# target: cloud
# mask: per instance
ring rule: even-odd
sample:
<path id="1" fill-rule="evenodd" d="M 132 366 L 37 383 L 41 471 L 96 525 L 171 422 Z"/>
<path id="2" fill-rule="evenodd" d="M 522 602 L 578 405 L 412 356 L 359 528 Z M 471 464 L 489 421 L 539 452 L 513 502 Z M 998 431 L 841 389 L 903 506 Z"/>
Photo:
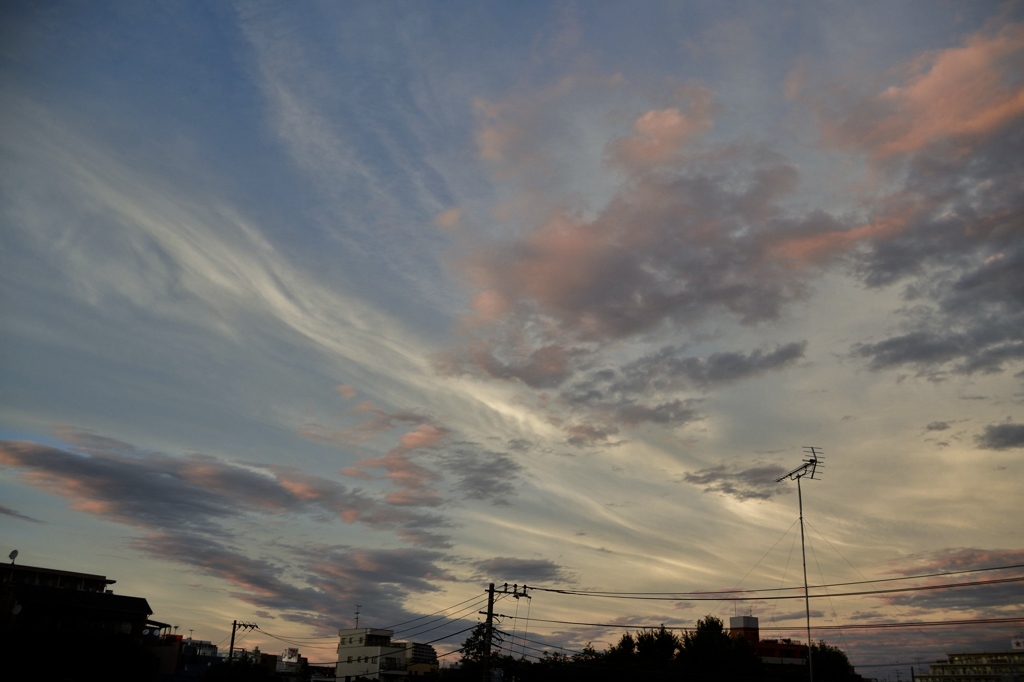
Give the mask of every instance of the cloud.
<path id="1" fill-rule="evenodd" d="M 432 484 L 442 478 L 440 474 L 411 460 L 412 453 L 417 450 L 433 448 L 448 435 L 447 430 L 431 424 L 422 424 L 400 437 L 400 445 L 381 457 L 364 459 L 342 470 L 341 474 L 365 479 L 368 469 L 383 468 L 386 472 L 382 477 L 390 481 L 399 489 L 386 495 L 384 500 L 391 504 L 401 506 L 439 506 L 444 501 L 437 491 L 432 488 Z"/>
<path id="2" fill-rule="evenodd" d="M 516 494 L 514 483 L 523 467 L 506 454 L 482 449 L 470 444 L 461 444 L 452 452 L 445 453 L 442 459 L 446 472 L 458 480 L 453 490 L 465 499 L 488 500 L 497 505 L 509 505 L 509 498 Z"/>
<path id="3" fill-rule="evenodd" d="M 787 492 L 787 488 L 778 484 L 776 480 L 787 472 L 779 465 L 759 465 L 744 469 L 727 466 L 723 464 L 692 472 L 688 472 L 683 476 L 684 481 L 704 488 L 704 492 L 713 492 L 732 497 L 742 501 L 754 499 L 765 500 Z"/>
<path id="4" fill-rule="evenodd" d="M 549 560 L 523 559 L 508 557 L 496 557 L 488 560 L 475 562 L 473 565 L 480 571 L 481 577 L 485 579 L 519 584 L 543 582 L 554 583 L 572 581 L 565 572 L 564 568 Z"/>
<path id="5" fill-rule="evenodd" d="M 706 389 L 755 377 L 790 366 L 804 356 L 807 345 L 806 341 L 787 343 L 768 351 L 756 349 L 747 353 L 731 351 L 713 353 L 705 357 L 686 355 L 682 346 L 667 346 L 655 352 L 623 365 L 620 369 L 591 374 L 591 381 L 582 383 L 588 392 L 593 391 L 596 384 L 606 384 L 609 391 L 618 394 L 645 395 L 655 391 L 669 391 L 693 387 Z"/>
<path id="6" fill-rule="evenodd" d="M 0 515 L 15 519 L 36 523 L 43 523 L 39 520 L 21 513 L 4 505 L 0 505 Z"/>
<path id="7" fill-rule="evenodd" d="M 1024 424 L 1003 423 L 986 426 L 984 433 L 976 436 L 976 441 L 980 447 L 987 449 L 1003 450 L 1017 448 L 1024 448 Z"/>
<path id="8" fill-rule="evenodd" d="M 645 176 L 624 188 L 595 218 L 587 219 L 560 209 L 518 241 L 480 249 L 471 255 L 465 267 L 481 291 L 521 314 L 552 320 L 571 337 L 583 340 L 630 337 L 664 322 L 696 320 L 714 310 L 729 310 L 748 322 L 775 318 L 782 304 L 800 297 L 803 291 L 799 274 L 773 262 L 764 231 L 783 216 L 776 200 L 793 190 L 797 171 L 773 155 L 756 153 L 733 159 L 730 168 L 693 168 L 681 174 Z"/>
<path id="9" fill-rule="evenodd" d="M 27 441 L 0 441 L 0 464 L 20 470 L 23 481 L 38 489 L 66 497 L 71 508 L 147 530 L 181 529 L 223 538 L 231 535 L 225 524 L 248 515 L 304 514 L 318 520 L 340 520 L 346 523 L 362 522 L 374 528 L 399 533 L 403 538 L 444 541 L 423 533 L 422 523 L 431 525 L 435 530 L 446 527 L 443 519 L 395 510 L 363 492 L 322 477 L 311 476 L 289 467 L 272 466 L 260 468 L 198 454 L 180 458 L 157 452 L 142 452 L 129 444 L 66 427 L 60 432 L 72 447 L 63 449 Z"/>
<path id="10" fill-rule="evenodd" d="M 452 230 L 459 226 L 462 218 L 463 209 L 459 206 L 445 210 L 434 217 L 434 224 L 445 230 Z"/>
<path id="11" fill-rule="evenodd" d="M 887 602 L 915 609 L 920 613 L 937 610 L 955 609 L 959 610 L 984 609 L 986 613 L 994 615 L 1011 615 L 1019 610 L 1024 598 L 1018 583 L 1007 583 L 940 589 L 885 596 Z M 951 548 L 909 556 L 893 562 L 888 572 L 900 575 L 909 575 L 956 571 L 1019 565 L 1024 563 L 1024 549 Z M 1010 568 L 977 574 L 921 579 L 921 585 L 940 585 L 944 584 L 1019 577 L 1019 569 Z"/>
<path id="12" fill-rule="evenodd" d="M 689 102 L 684 112 L 675 107 L 650 110 L 635 120 L 633 127 L 633 134 L 610 143 L 608 149 L 609 162 L 615 166 L 644 169 L 679 160 L 684 147 L 698 137 L 709 131 L 713 124 L 713 93 L 705 87 L 695 86 L 681 89 L 679 94 Z"/>
<path id="13" fill-rule="evenodd" d="M 864 238 L 854 256 L 856 272 L 870 288 L 905 282 L 906 305 L 899 324 L 886 338 L 853 344 L 852 355 L 868 360 L 871 370 L 912 367 L 919 375 L 938 380 L 947 375 L 999 373 L 1024 361 L 1024 345 L 1018 331 L 1024 323 L 1024 281 L 1019 274 L 1024 266 L 1024 229 L 1016 218 L 1024 209 L 1024 190 L 1016 161 L 1024 152 L 1024 139 L 1019 134 L 1024 108 L 1006 105 L 1011 92 L 1024 104 L 1024 87 L 1008 74 L 1019 73 L 1024 55 L 1024 27 L 1014 24 L 991 34 L 972 36 L 962 47 L 924 56 L 909 68 L 932 64 L 931 76 L 911 78 L 904 87 L 945 99 L 931 114 L 923 103 L 900 114 L 922 118 L 881 140 L 865 136 L 867 150 L 887 154 L 899 147 L 899 163 L 891 159 L 881 173 L 894 189 L 871 206 L 874 223 L 892 227 Z M 988 95 L 970 97 L 974 84 L 989 89 Z M 950 123 L 956 116 L 963 117 L 963 127 Z M 957 81 L 945 92 L 939 87 L 951 80 Z M 937 80 L 925 89 L 924 84 L 933 77 Z M 983 119 L 992 125 L 974 125 Z"/>
<path id="14" fill-rule="evenodd" d="M 938 421 L 929 423 L 926 427 L 926 431 L 940 431 L 947 430 L 951 428 L 949 423 L 944 421 Z"/>
<path id="15" fill-rule="evenodd" d="M 402 411 L 390 413 L 378 407 L 371 401 L 362 401 L 348 411 L 363 418 L 362 422 L 342 429 L 311 423 L 303 425 L 299 430 L 300 435 L 319 442 L 337 445 L 346 445 L 371 440 L 386 432 L 405 426 L 426 424 L 430 418 L 414 412 Z M 350 397 L 338 387 L 339 393 L 346 397 Z"/>
<path id="16" fill-rule="evenodd" d="M 559 392 L 559 400 L 573 412 L 586 414 L 583 422 L 570 422 L 566 427 L 571 445 L 585 445 L 604 443 L 619 433 L 619 427 L 630 428 L 645 424 L 677 427 L 703 419 L 700 409 L 701 399 L 673 397 L 679 391 L 694 389 L 706 390 L 726 384 L 748 379 L 785 368 L 804 356 L 806 342 L 792 342 L 768 351 L 758 349 L 748 353 L 734 352 L 721 352 L 702 357 L 687 355 L 682 346 L 668 346 L 619 366 L 590 370 Z"/>
<path id="17" fill-rule="evenodd" d="M 995 134 L 1014 124 L 1024 113 L 1024 87 L 1018 77 L 1024 67 L 1024 24 L 1004 23 L 993 31 L 972 34 L 959 46 L 926 53 L 889 75 L 900 81 L 849 106 L 841 113 L 823 118 L 823 129 L 827 140 L 846 149 L 867 149 L 871 155 L 881 158 L 917 152 L 933 144 L 953 140 L 970 143 Z"/>
<path id="18" fill-rule="evenodd" d="M 697 85 L 688 90 L 689 108 L 655 108 L 635 117 L 633 134 L 608 143 L 611 163 L 645 169 L 624 179 L 597 210 L 580 208 L 570 200 L 541 202 L 545 211 L 511 239 L 472 244 L 460 265 L 475 289 L 465 346 L 443 358 L 444 372 L 474 372 L 540 389 L 561 388 L 592 366 L 615 344 L 728 316 L 750 326 L 776 321 L 786 307 L 809 296 L 813 280 L 828 268 L 844 268 L 871 288 L 907 282 L 908 307 L 898 312 L 899 326 L 884 337 L 856 342 L 850 351 L 876 371 L 911 365 L 922 377 L 999 372 L 1024 360 L 1024 344 L 1017 333 L 1024 323 L 1024 248 L 1018 216 L 1024 209 L 1024 193 L 1014 159 L 1024 156 L 1024 141 L 1017 132 L 1024 115 L 1024 91 L 1018 78 L 1024 56 L 1024 27 L 1014 23 L 970 36 L 961 46 L 924 54 L 890 73 L 884 92 L 857 98 L 858 83 L 847 84 L 816 104 L 827 140 L 841 148 L 887 161 L 876 169 L 875 192 L 859 192 L 848 211 L 829 212 L 797 202 L 800 177 L 796 166 L 779 154 L 748 140 L 718 145 L 684 156 L 679 151 L 711 124 L 711 92 Z M 514 148 L 519 176 L 544 158 L 543 141 L 553 134 L 543 108 L 564 106 L 554 88 L 518 106 L 509 101 L 481 111 L 483 155 L 505 164 Z M 723 356 L 705 367 L 691 366 L 690 382 L 713 381 L 732 358 Z M 803 65 L 799 79 L 809 78 L 810 65 Z"/>
<path id="19" fill-rule="evenodd" d="M 317 627 L 326 632 L 336 631 L 344 614 L 353 612 L 357 603 L 387 622 L 404 620 L 410 615 L 402 605 L 410 594 L 437 591 L 433 581 L 451 579 L 436 562 L 443 557 L 436 552 L 419 549 L 363 549 L 339 546 L 273 546 L 264 548 L 279 556 L 275 559 L 255 559 L 219 539 L 172 531 L 152 532 L 132 542 L 135 548 L 159 559 L 185 565 L 204 575 L 224 580 L 235 589 L 232 596 L 255 607 L 270 609 L 283 619 Z M 299 577 L 296 585 L 285 577 Z"/>
<path id="20" fill-rule="evenodd" d="M 892 562 L 888 573 L 900 575 L 909 575 L 938 572 L 948 572 L 1024 564 L 1024 549 L 945 548 L 933 551 L 909 555 Z"/>
<path id="21" fill-rule="evenodd" d="M 70 444 L 68 450 L 26 441 L 0 441 L 0 465 L 19 470 L 23 481 L 41 490 L 66 498 L 71 508 L 122 523 L 145 532 L 131 542 L 133 547 L 151 556 L 189 566 L 200 573 L 226 580 L 235 590 L 231 595 L 251 605 L 280 612 L 283 618 L 329 630 L 338 628 L 338 614 L 352 611 L 357 604 L 373 603 L 380 616 L 404 621 L 409 615 L 402 605 L 410 593 L 435 590 L 434 581 L 450 580 L 449 574 L 436 563 L 444 557 L 435 550 L 451 546 L 443 532 L 452 523 L 441 516 L 408 512 L 324 477 L 309 475 L 288 466 L 258 466 L 200 455 L 181 457 L 140 450 L 133 445 L 65 426 L 59 432 Z M 252 520 L 264 526 L 269 518 L 298 513 L 323 522 L 363 523 L 376 530 L 389 531 L 415 547 L 400 549 L 374 549 L 321 545 L 280 545 L 279 541 L 261 542 L 256 551 L 276 558 L 259 557 L 239 548 L 244 536 L 236 528 Z M 425 431 L 408 438 L 408 445 L 422 447 L 432 439 Z"/>

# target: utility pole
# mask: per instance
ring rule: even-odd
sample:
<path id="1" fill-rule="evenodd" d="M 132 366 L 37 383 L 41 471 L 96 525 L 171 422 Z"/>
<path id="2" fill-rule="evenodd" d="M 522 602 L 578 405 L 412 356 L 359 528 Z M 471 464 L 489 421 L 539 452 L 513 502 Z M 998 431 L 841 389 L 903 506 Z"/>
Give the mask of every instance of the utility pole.
<path id="1" fill-rule="evenodd" d="M 479 612 L 486 617 L 484 643 L 484 661 L 482 675 L 483 682 L 491 682 L 491 647 L 493 635 L 494 601 L 495 594 L 511 595 L 517 600 L 522 597 L 531 598 L 527 593 L 528 586 L 524 583 L 521 592 L 517 584 L 513 585 L 513 590 L 509 592 L 507 582 L 500 590 L 496 590 L 493 582 L 488 584 L 488 599 L 487 612 Z"/>
<path id="2" fill-rule="evenodd" d="M 232 628 L 228 662 L 229 664 L 233 662 L 233 654 L 236 629 L 240 628 L 248 630 L 258 629 L 258 625 L 254 623 L 241 622 L 241 623 L 236 620 L 232 624 Z"/>
<path id="3" fill-rule="evenodd" d="M 491 642 L 493 634 L 493 613 L 495 588 L 494 583 L 489 583 L 488 590 L 488 601 L 486 615 L 486 619 L 484 643 L 484 662 L 482 678 L 483 682 L 490 682 L 491 646 Z"/>
<path id="4" fill-rule="evenodd" d="M 813 446 L 808 447 L 804 446 L 804 451 L 810 455 L 805 458 L 803 464 L 790 472 L 778 478 L 775 482 L 780 482 L 786 479 L 797 481 L 798 487 L 799 518 L 800 522 L 804 585 L 805 591 L 805 605 L 808 653 L 809 681 L 814 682 L 814 676 L 810 620 L 809 599 L 809 590 L 807 576 L 804 523 L 802 507 L 802 492 L 800 482 L 803 477 L 814 479 L 818 467 L 824 465 L 821 461 L 824 457 L 817 451 L 821 449 Z"/>

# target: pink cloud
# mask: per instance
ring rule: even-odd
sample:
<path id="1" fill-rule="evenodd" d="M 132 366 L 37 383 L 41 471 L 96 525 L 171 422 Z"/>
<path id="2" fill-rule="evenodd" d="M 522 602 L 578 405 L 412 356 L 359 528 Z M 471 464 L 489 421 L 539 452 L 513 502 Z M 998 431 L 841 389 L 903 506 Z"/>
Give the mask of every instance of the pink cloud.
<path id="1" fill-rule="evenodd" d="M 434 224 L 440 228 L 446 230 L 452 230 L 458 227 L 462 218 L 462 208 L 458 207 L 454 207 L 446 210 L 438 214 L 434 219 Z"/>
<path id="2" fill-rule="evenodd" d="M 407 433 L 401 437 L 400 442 L 403 449 L 410 450 L 422 447 L 429 447 L 435 444 L 446 435 L 445 431 L 431 424 L 422 424 L 412 431 Z"/>
<path id="3" fill-rule="evenodd" d="M 385 497 L 386 502 L 399 506 L 437 506 L 444 501 L 431 485 L 441 478 L 440 474 L 422 465 L 412 461 L 411 454 L 416 450 L 434 447 L 449 434 L 446 430 L 431 424 L 422 424 L 400 437 L 399 446 L 380 457 L 364 459 L 341 471 L 343 475 L 362 479 L 373 478 L 367 470 L 381 468 L 385 473 L 380 477 L 391 481 L 398 490 L 388 493 Z"/>
<path id="4" fill-rule="evenodd" d="M 710 130 L 713 124 L 713 94 L 706 88 L 698 86 L 685 89 L 682 93 L 690 100 L 685 112 L 675 107 L 648 111 L 634 122 L 634 134 L 616 141 L 609 146 L 609 156 L 613 164 L 631 167 L 647 167 L 677 160 L 685 146 L 694 139 Z"/>
<path id="5" fill-rule="evenodd" d="M 299 434 L 311 440 L 337 445 L 348 445 L 373 439 L 386 432 L 407 424 L 418 424 L 426 421 L 426 417 L 410 412 L 401 411 L 390 413 L 378 407 L 371 401 L 362 401 L 348 411 L 351 413 L 364 416 L 363 421 L 357 424 L 342 428 L 329 427 L 314 423 L 305 424 L 298 429 Z"/>
<path id="6" fill-rule="evenodd" d="M 878 159 L 917 151 L 939 140 L 985 139 L 1024 115 L 1024 86 L 1018 76 L 1024 69 L 1024 24 L 1008 24 L 991 33 L 978 33 L 971 36 L 960 46 L 926 53 L 892 74 L 900 81 L 850 107 L 843 113 L 824 117 L 823 124 L 826 139 L 844 148 L 864 148 Z"/>
<path id="7" fill-rule="evenodd" d="M 338 385 L 335 390 L 346 399 L 352 399 L 357 395 L 357 391 L 352 387 L 348 385 Z"/>

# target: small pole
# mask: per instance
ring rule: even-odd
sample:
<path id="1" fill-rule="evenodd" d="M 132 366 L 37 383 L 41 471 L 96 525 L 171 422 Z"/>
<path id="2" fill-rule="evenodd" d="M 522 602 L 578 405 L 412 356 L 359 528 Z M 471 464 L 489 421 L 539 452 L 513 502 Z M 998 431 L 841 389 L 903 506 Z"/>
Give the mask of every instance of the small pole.
<path id="1" fill-rule="evenodd" d="M 233 659 L 233 654 L 235 638 L 235 633 L 237 626 L 237 619 L 232 624 L 232 628 L 230 645 L 228 663 L 232 663 Z"/>

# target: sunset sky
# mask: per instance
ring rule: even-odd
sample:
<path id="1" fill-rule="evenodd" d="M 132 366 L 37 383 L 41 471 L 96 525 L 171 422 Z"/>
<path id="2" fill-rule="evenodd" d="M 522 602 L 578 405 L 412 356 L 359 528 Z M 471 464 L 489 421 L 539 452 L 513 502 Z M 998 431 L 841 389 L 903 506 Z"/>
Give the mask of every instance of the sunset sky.
<path id="1" fill-rule="evenodd" d="M 491 580 L 581 591 L 652 592 L 779 588 L 802 584 L 796 484 L 774 480 L 800 464 L 807 445 L 825 452 L 823 476 L 802 484 L 811 584 L 830 584 L 1024 563 L 1024 4 L 1013 2 L 667 2 L 3 2 L 0 17 L 0 557 L 18 548 L 18 563 L 109 575 L 118 593 L 147 597 L 157 619 L 219 643 L 237 618 L 301 643 L 311 661 L 333 660 L 332 634 L 353 624 L 384 628 L 478 597 Z M 529 604 L 507 599 L 499 607 L 541 642 L 605 648 L 631 626 L 691 627 L 703 615 L 756 614 L 770 634 L 803 638 L 803 603 L 607 599 L 536 592 Z M 813 625 L 1024 617 L 1024 591 L 1022 583 L 812 601 Z M 981 627 L 821 631 L 858 665 L 935 660 L 950 650 L 1005 649 L 1022 624 Z M 408 636 L 424 642 L 470 626 L 480 617 L 471 608 L 445 628 Z M 275 653 L 286 645 L 257 631 L 241 643 Z M 1018 569 L 928 580 L 960 582 L 1022 575 Z M 542 622 L 621 623 L 621 629 Z"/>

